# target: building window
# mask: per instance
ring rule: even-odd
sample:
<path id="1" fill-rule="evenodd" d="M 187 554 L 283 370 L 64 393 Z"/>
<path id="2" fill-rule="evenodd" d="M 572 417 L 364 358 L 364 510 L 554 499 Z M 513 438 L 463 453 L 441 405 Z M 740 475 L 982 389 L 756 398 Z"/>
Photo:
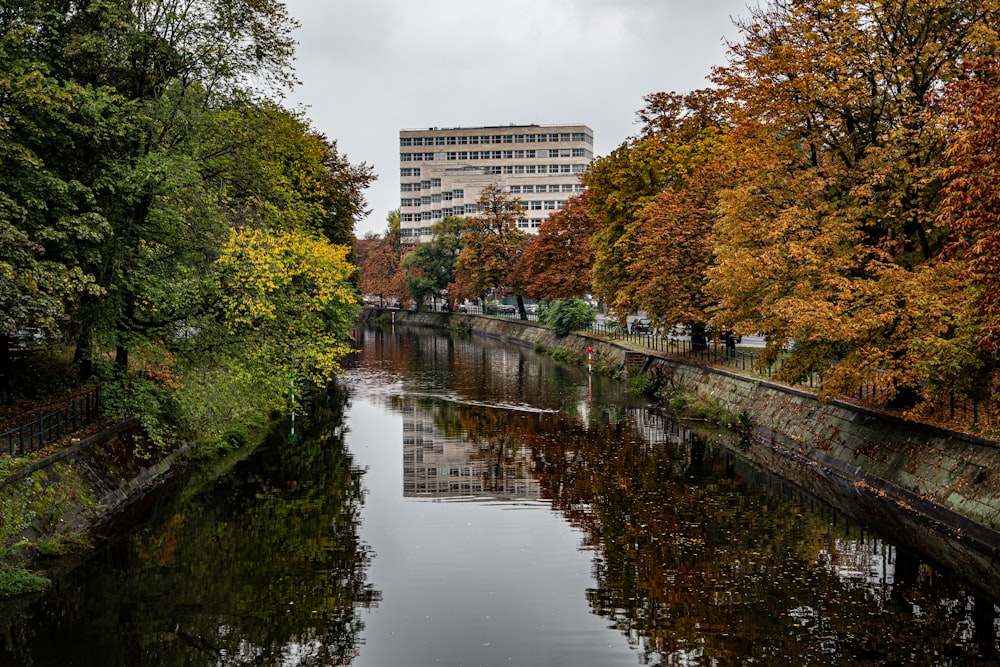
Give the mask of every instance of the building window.
<path id="1" fill-rule="evenodd" d="M 453 190 L 453 196 L 457 199 L 463 199 L 464 197 L 464 190 L 460 189 L 455 189 L 457 190 Z"/>
<path id="2" fill-rule="evenodd" d="M 560 190 L 564 193 L 571 193 L 575 191 L 574 184 L 563 184 Z"/>
<path id="3" fill-rule="evenodd" d="M 411 154 L 409 153 L 401 153 L 400 156 L 400 161 L 403 162 L 407 161 L 411 161 Z"/>
<path id="4" fill-rule="evenodd" d="M 527 143 L 535 143 L 535 135 L 533 134 L 526 134 L 525 137 Z"/>
<path id="5" fill-rule="evenodd" d="M 555 210 L 556 208 L 556 202 L 552 200 L 548 200 L 544 202 L 544 209 L 547 210 Z"/>
<path id="6" fill-rule="evenodd" d="M 523 188 L 523 192 L 527 194 L 533 194 L 534 192 L 534 185 L 524 185 Z"/>
<path id="7" fill-rule="evenodd" d="M 525 153 L 525 158 L 532 159 L 536 157 L 536 150 L 526 150 Z"/>
<path id="8" fill-rule="evenodd" d="M 571 137 L 570 133 L 560 133 L 560 141 L 563 142 L 569 142 Z"/>
<path id="9" fill-rule="evenodd" d="M 586 169 L 586 165 L 580 164 L 573 164 L 572 167 L 572 173 L 585 173 Z"/>
<path id="10" fill-rule="evenodd" d="M 540 201 L 531 201 L 530 204 L 530 210 L 542 210 L 542 202 Z"/>
<path id="11" fill-rule="evenodd" d="M 445 137 L 441 136 L 439 137 L 435 137 L 435 145 L 437 146 L 441 146 L 445 145 Z"/>
<path id="12" fill-rule="evenodd" d="M 468 137 L 464 136 L 460 136 L 459 138 L 458 136 L 458 144 L 461 145 L 466 145 L 468 142 Z"/>
<path id="13" fill-rule="evenodd" d="M 514 168 L 514 173 L 517 174 L 524 174 L 525 172 L 525 167 L 522 165 L 516 165 Z"/>
<path id="14" fill-rule="evenodd" d="M 468 137 L 470 146 L 471 145 L 475 145 L 479 143 L 479 137 L 477 136 L 471 136 L 469 137 Z"/>
<path id="15" fill-rule="evenodd" d="M 515 135 L 514 138 L 514 143 L 524 143 L 525 141 L 525 135 Z"/>
<path id="16" fill-rule="evenodd" d="M 461 160 L 467 160 L 468 158 L 468 152 L 466 151 L 459 151 L 458 154 L 458 159 Z"/>
<path id="17" fill-rule="evenodd" d="M 408 183 L 405 183 L 401 184 L 401 191 L 404 192 L 411 192 L 412 190 L 412 184 Z"/>
<path id="18" fill-rule="evenodd" d="M 447 160 L 450 161 L 455 161 L 457 158 L 457 152 L 448 152 L 447 155 Z"/>
<path id="19" fill-rule="evenodd" d="M 548 135 L 549 137 L 549 142 L 555 143 L 559 142 L 559 134 L 557 133 L 552 133 Z"/>
<path id="20" fill-rule="evenodd" d="M 585 149 L 581 148 L 573 148 L 571 151 L 571 157 L 586 157 L 585 153 Z"/>
<path id="21" fill-rule="evenodd" d="M 503 143 L 508 144 L 513 143 L 513 135 L 504 135 L 503 138 Z"/>
<path id="22" fill-rule="evenodd" d="M 511 185 L 509 189 L 511 193 L 516 194 L 520 194 L 521 192 L 521 186 L 517 185 Z"/>
<path id="23" fill-rule="evenodd" d="M 503 173 L 507 175 L 512 175 L 513 173 L 513 167 L 510 165 L 505 165 L 503 168 Z"/>
<path id="24" fill-rule="evenodd" d="M 400 146 L 411 146 L 412 144 L 412 139 L 410 138 L 401 138 L 400 141 Z"/>
<path id="25" fill-rule="evenodd" d="M 430 187 L 434 188 L 437 187 L 441 187 L 442 183 L 440 178 L 434 178 L 430 179 Z"/>

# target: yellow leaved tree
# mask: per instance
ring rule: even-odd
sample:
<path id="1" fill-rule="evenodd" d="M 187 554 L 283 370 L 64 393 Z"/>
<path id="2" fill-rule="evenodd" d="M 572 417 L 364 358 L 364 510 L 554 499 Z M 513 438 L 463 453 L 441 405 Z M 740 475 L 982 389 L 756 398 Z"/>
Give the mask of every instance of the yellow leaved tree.
<path id="1" fill-rule="evenodd" d="M 348 260 L 349 247 L 333 244 L 321 237 L 300 232 L 234 228 L 217 262 L 221 272 L 222 300 L 228 332 L 246 343 L 246 371 L 280 394 L 291 375 L 316 386 L 324 385 L 340 368 L 340 361 L 349 351 L 350 330 L 357 317 L 359 299 L 350 281 L 353 267 Z"/>

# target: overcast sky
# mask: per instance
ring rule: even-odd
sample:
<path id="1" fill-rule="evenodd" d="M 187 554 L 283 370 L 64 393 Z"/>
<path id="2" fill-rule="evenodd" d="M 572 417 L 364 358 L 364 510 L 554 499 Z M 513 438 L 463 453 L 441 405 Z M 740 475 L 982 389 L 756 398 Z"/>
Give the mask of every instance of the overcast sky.
<path id="1" fill-rule="evenodd" d="M 303 105 L 316 128 L 337 142 L 339 151 L 354 163 L 367 162 L 379 177 L 366 194 L 372 213 L 355 228 L 359 237 L 368 231 L 383 232 L 387 213 L 399 206 L 398 134 L 401 129 L 518 124 L 586 124 L 594 131 L 596 155 L 606 155 L 638 130 L 634 115 L 643 105 L 642 96 L 657 91 L 684 92 L 706 86 L 711 67 L 725 63 L 725 40 L 739 37 L 731 19 L 748 15 L 746 0 L 285 0 L 289 14 L 299 21 L 296 73 L 302 83 L 288 99 L 291 105 Z"/>

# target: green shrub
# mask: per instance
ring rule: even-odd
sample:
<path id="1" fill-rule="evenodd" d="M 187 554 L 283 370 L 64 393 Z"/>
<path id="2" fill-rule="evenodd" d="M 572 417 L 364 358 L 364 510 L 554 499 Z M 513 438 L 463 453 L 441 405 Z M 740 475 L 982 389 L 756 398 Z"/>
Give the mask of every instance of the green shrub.
<path id="1" fill-rule="evenodd" d="M 626 393 L 636 396 L 643 396 L 651 398 L 655 397 L 659 388 L 658 384 L 652 376 L 646 373 L 639 373 L 638 372 L 628 374 L 626 380 Z"/>
<path id="2" fill-rule="evenodd" d="M 558 336 L 565 336 L 573 331 L 583 329 L 594 321 L 594 309 L 580 298 L 563 300 L 557 300 L 550 302 L 543 301 L 539 306 L 538 315 L 539 321 L 550 327 Z"/>
<path id="3" fill-rule="evenodd" d="M 50 582 L 47 578 L 20 568 L 12 568 L 0 567 L 0 597 L 8 597 L 40 592 L 44 590 L 49 586 Z"/>

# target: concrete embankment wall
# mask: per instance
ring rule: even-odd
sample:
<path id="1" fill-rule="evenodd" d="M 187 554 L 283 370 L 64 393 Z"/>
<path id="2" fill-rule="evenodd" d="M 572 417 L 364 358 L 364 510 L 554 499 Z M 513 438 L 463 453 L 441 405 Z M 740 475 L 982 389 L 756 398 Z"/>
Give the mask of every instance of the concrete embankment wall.
<path id="1" fill-rule="evenodd" d="M 949 431 L 843 402 L 820 402 L 815 394 L 676 359 L 649 355 L 645 364 L 647 371 L 661 374 L 669 385 L 708 394 L 734 414 L 746 412 L 755 424 L 753 444 L 746 453 L 749 458 L 831 502 L 839 498 L 867 507 L 865 519 L 877 519 L 882 526 L 897 522 L 908 525 L 931 525 L 959 539 L 973 541 L 993 555 L 1000 553 L 1000 441 Z M 557 337 L 549 330 L 536 324 L 453 313 L 411 313 L 398 311 L 396 323 L 436 326 L 468 325 L 475 333 L 522 343 L 585 352 L 588 345 L 613 364 L 624 364 L 626 349 L 600 338 L 578 335 Z M 894 508 L 891 517 L 885 512 L 887 507 Z"/>

